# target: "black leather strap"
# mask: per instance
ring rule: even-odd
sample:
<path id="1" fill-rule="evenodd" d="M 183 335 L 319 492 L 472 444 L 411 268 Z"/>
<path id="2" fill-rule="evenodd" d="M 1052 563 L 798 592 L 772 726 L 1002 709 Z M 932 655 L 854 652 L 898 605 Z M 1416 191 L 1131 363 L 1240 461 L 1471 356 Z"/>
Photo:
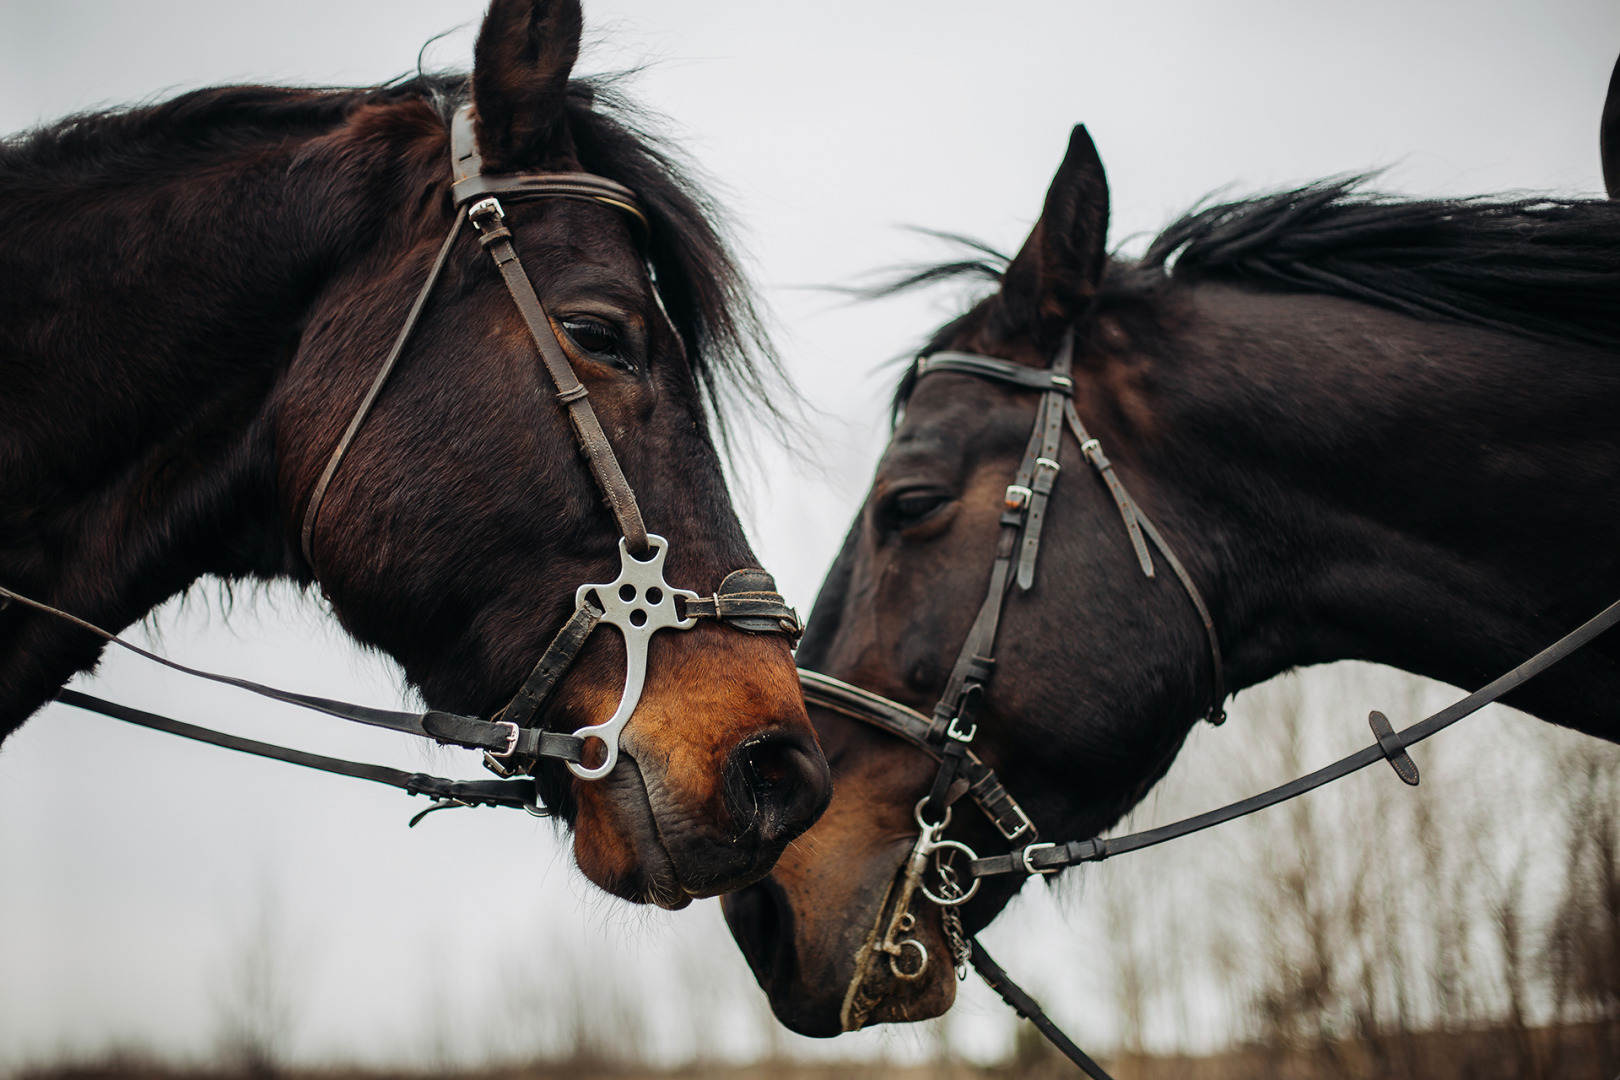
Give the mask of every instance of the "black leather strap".
<path id="1" fill-rule="evenodd" d="M 456 781 L 420 773 L 410 773 L 384 766 L 354 762 L 281 747 L 227 734 L 129 707 L 65 688 L 57 693 L 56 701 L 140 726 L 245 753 L 345 776 L 372 781 L 460 805 L 492 805 L 524 808 L 535 813 L 546 813 L 532 780 L 510 781 Z"/>
<path id="2" fill-rule="evenodd" d="M 1389 736 L 1380 733 L 1379 742 L 1296 780 L 1218 809 L 1151 830 L 1114 838 L 1097 838 L 974 860 L 969 867 L 974 878 L 1024 871 L 1025 857 L 1036 870 L 1050 870 L 1150 847 L 1224 823 L 1296 797 L 1383 760 L 1431 736 L 1498 699 L 1576 651 L 1620 621 L 1619 600 L 1564 637 L 1489 684 L 1419 722 Z"/>
<path id="3" fill-rule="evenodd" d="M 807 702 L 883 729 L 915 746 L 937 760 L 943 756 L 939 741 L 930 736 L 935 725 L 925 716 L 903 705 L 818 672 L 800 668 L 799 675 Z M 961 765 L 961 777 L 967 780 L 966 792 L 995 825 L 1005 839 L 1031 842 L 1038 838 L 1038 833 L 1026 813 L 1001 783 L 996 773 L 968 749 Z"/>
<path id="4" fill-rule="evenodd" d="M 74 624 L 110 643 L 158 664 L 198 678 L 243 689 L 254 694 L 321 713 L 373 726 L 456 744 L 468 748 L 499 752 L 519 751 L 576 762 L 582 760 L 583 740 L 559 734 L 545 739 L 522 737 L 512 725 L 433 710 L 422 713 L 385 710 L 284 690 L 243 679 L 197 670 L 141 648 L 73 615 L 0 586 L 0 595 Z"/>
<path id="5" fill-rule="evenodd" d="M 1420 783 L 1419 771 L 1413 760 L 1401 744 L 1388 718 L 1381 712 L 1374 710 L 1369 715 L 1369 723 L 1384 755 L 1389 761 L 1400 779 L 1409 785 L 1416 786 Z"/>
<path id="6" fill-rule="evenodd" d="M 587 600 L 574 613 L 554 638 L 526 681 L 506 707 L 497 715 L 499 719 L 514 723 L 523 728 L 529 727 L 603 615 L 601 608 Z"/>
<path id="7" fill-rule="evenodd" d="M 1016 580 L 1021 593 L 1032 589 L 1041 535 L 1045 520 L 1047 505 L 1061 467 L 1059 462 L 1063 432 L 1064 405 L 1073 405 L 1064 395 L 1049 390 L 1041 398 L 1031 445 L 1039 438 L 1038 455 L 1033 463 L 1029 485 L 1029 508 L 1023 531 Z M 1066 333 L 1048 374 L 1054 378 L 1069 379 L 1074 336 L 1071 331 Z"/>
<path id="8" fill-rule="evenodd" d="M 1010 979 L 1006 971 L 987 952 L 976 937 L 971 942 L 970 962 L 984 980 L 1019 1016 L 1027 1019 L 1056 1047 L 1073 1063 L 1094 1080 L 1111 1080 L 1110 1075 L 1063 1033 L 1030 995 Z"/>
<path id="9" fill-rule="evenodd" d="M 775 589 L 775 582 L 770 574 L 760 568 L 744 568 L 729 573 L 713 595 L 692 600 L 682 600 L 684 616 L 719 619 L 736 628 L 753 633 L 783 633 L 795 643 L 802 634 L 802 625 L 796 612 Z"/>
<path id="10" fill-rule="evenodd" d="M 1060 372 L 1049 369 L 1038 369 L 975 354 L 947 351 L 939 351 L 917 360 L 916 374 L 918 378 L 931 373 L 950 372 L 975 375 L 1026 388 L 1056 393 L 1068 396 L 1073 394 L 1073 382 L 1067 371 Z"/>
<path id="11" fill-rule="evenodd" d="M 458 209 L 456 216 L 389 352 L 336 447 L 332 452 L 306 504 L 300 531 L 300 549 L 306 563 L 314 573 L 313 533 L 324 497 L 347 451 L 370 412 L 401 355 L 442 272 L 466 216 L 465 209 Z"/>
<path id="12" fill-rule="evenodd" d="M 1064 405 L 1066 420 L 1080 444 L 1080 449 L 1093 468 L 1104 481 L 1119 511 L 1144 575 L 1149 578 L 1155 577 L 1154 566 L 1139 523 L 1139 511 L 1116 474 L 1111 462 L 1103 451 L 1100 442 L 1089 434 L 1080 419 L 1071 400 Z"/>

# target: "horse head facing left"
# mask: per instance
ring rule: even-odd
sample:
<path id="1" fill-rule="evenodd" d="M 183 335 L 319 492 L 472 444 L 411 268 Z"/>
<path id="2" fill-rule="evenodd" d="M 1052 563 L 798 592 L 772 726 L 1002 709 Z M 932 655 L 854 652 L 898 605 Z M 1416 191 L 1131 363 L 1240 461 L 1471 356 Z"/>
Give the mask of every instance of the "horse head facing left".
<path id="1" fill-rule="evenodd" d="M 1077 127 L 1034 229 L 1016 257 L 989 270 L 995 292 L 932 336 L 922 354 L 969 353 L 1018 379 L 930 361 L 902 381 L 899 420 L 867 498 L 823 587 L 798 656 L 802 665 L 923 712 L 942 700 L 981 611 L 1000 605 L 970 746 L 1023 807 L 1045 841 L 1084 840 L 1111 826 L 1162 778 L 1192 725 L 1223 696 L 1295 666 L 1356 657 L 1474 688 L 1537 653 L 1620 596 L 1620 448 L 1612 418 L 1620 403 L 1620 203 L 1585 200 L 1404 200 L 1365 196 L 1343 181 L 1201 210 L 1172 225 L 1137 262 L 1107 256 L 1108 188 L 1092 141 Z M 812 1036 L 937 1015 L 953 1002 L 951 909 L 968 935 L 989 923 L 1022 883 L 1022 876 L 987 877 L 967 904 L 947 910 L 901 888 L 939 766 L 912 744 L 834 710 L 811 710 L 837 784 L 828 812 L 767 878 L 723 901 L 733 933 L 783 1022 Z M 1610 633 L 1506 699 L 1548 720 L 1616 740 L 1620 645 Z M 1036 409 L 1071 341 L 1067 396 L 1090 438 L 1059 430 L 1038 525 L 1023 469 L 1042 432 Z M 957 783 L 947 837 L 996 857 L 1030 841 L 995 829 Z M 1098 452 L 1183 563 L 1192 587 L 1183 588 L 1163 551 L 1138 549 Z M 991 569 L 1005 550 L 1015 559 L 1038 528 L 1038 561 L 1000 586 Z M 886 928 L 899 924 L 918 947 L 884 956 Z M 1191 594 L 1206 600 L 1220 649 L 1218 662 Z"/>
<path id="2" fill-rule="evenodd" d="M 71 119 L 0 148 L 0 584 L 109 627 L 127 626 L 204 574 L 316 582 L 355 639 L 388 652 L 434 708 L 488 717 L 508 703 L 574 610 L 576 587 L 618 576 L 623 505 L 605 506 L 601 463 L 613 459 L 647 529 L 662 536 L 667 584 L 708 597 L 731 572 L 756 564 L 727 497 L 705 409 L 723 383 L 759 384 L 749 358 L 753 323 L 740 278 L 700 199 L 656 149 L 597 102 L 591 86 L 569 80 L 582 30 L 578 0 L 495 0 L 478 37 L 471 80 L 426 78 L 362 92 L 236 87 L 199 91 L 153 107 Z M 574 824 L 577 862 L 592 880 L 620 896 L 674 907 L 757 878 L 824 806 L 830 789 L 784 637 L 707 623 L 646 639 L 646 680 L 607 777 L 586 782 L 543 766 L 546 799 Z M 368 409 L 361 405 L 458 212 L 452 193 L 450 114 L 469 101 L 484 175 L 592 173 L 628 188 L 640 214 L 595 198 L 507 199 L 502 216 L 459 231 L 394 369 Z M 96 663 L 99 641 L 15 604 L 0 613 L 0 735 L 15 729 L 74 673 Z M 565 732 L 607 720 L 626 691 L 628 634 L 594 633 L 549 700 L 542 723 Z M 504 281 L 496 228 L 516 251 L 545 312 L 528 324 Z M 569 402 L 589 401 L 608 449 L 582 458 Z M 548 333 L 583 387 L 562 395 L 535 348 Z"/>

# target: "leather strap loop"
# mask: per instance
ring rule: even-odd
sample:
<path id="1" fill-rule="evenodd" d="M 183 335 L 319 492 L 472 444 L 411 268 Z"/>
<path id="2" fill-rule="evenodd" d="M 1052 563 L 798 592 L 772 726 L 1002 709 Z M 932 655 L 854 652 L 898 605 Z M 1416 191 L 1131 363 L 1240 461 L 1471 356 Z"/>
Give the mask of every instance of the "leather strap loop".
<path id="1" fill-rule="evenodd" d="M 1410 756 L 1385 715 L 1374 709 L 1369 715 L 1369 724 L 1385 757 L 1389 761 L 1397 775 L 1403 782 L 1411 786 L 1417 786 L 1420 781 L 1419 770 Z"/>

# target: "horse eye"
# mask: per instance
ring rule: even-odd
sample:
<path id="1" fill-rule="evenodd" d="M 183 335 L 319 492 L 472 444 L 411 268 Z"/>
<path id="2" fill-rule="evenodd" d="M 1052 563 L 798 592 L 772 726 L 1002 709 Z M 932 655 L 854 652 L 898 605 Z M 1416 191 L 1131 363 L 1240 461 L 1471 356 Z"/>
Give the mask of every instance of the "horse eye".
<path id="1" fill-rule="evenodd" d="M 948 503 L 951 496 L 938 490 L 915 489 L 899 492 L 889 502 L 890 517 L 893 527 L 903 529 L 920 522 Z"/>
<path id="2" fill-rule="evenodd" d="M 597 319 L 575 317 L 562 320 L 562 326 L 578 346 L 585 351 L 613 362 L 618 366 L 624 366 L 620 350 L 620 338 L 616 329 L 610 325 Z"/>

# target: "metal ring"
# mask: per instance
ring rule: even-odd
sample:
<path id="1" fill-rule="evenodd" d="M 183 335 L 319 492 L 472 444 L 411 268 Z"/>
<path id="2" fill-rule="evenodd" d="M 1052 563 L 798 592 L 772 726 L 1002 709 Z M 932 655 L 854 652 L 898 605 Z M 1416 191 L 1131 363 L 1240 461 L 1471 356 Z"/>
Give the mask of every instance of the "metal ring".
<path id="1" fill-rule="evenodd" d="M 960 896 L 952 898 L 943 898 L 931 892 L 924 881 L 919 880 L 918 889 L 932 902 L 942 907 L 954 907 L 965 903 L 975 895 L 983 880 L 975 877 L 968 890 Z M 976 852 L 965 844 L 957 841 L 945 840 L 933 845 L 930 849 L 930 853 L 947 848 L 962 852 L 970 862 L 978 858 Z"/>
<path id="2" fill-rule="evenodd" d="M 1052 874 L 1063 868 L 1058 866 L 1041 869 L 1034 866 L 1031 860 L 1032 853 L 1038 850 L 1055 848 L 1057 844 L 1050 842 L 1028 844 L 1020 850 L 1020 860 L 1027 875 Z"/>
<path id="3" fill-rule="evenodd" d="M 895 947 L 897 951 L 888 954 L 891 971 L 895 978 L 904 981 L 913 981 L 921 977 L 928 969 L 929 955 L 925 946 L 915 939 L 907 938 L 896 943 Z M 913 947 L 919 952 L 920 960 L 916 971 L 908 973 L 899 968 L 898 960 L 907 946 Z"/>
<path id="4" fill-rule="evenodd" d="M 920 829 L 925 833 L 943 829 L 949 825 L 952 815 L 952 810 L 951 806 L 946 806 L 944 815 L 941 821 L 936 824 L 930 824 L 923 817 L 923 809 L 929 800 L 927 795 L 916 804 L 914 811 L 914 817 Z"/>

